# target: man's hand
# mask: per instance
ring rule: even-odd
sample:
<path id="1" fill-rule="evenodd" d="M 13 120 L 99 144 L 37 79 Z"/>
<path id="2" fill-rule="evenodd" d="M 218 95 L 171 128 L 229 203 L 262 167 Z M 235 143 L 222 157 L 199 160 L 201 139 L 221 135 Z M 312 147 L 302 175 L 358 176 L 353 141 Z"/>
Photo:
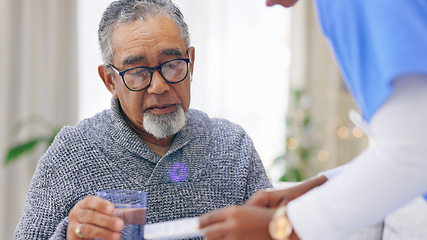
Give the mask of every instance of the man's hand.
<path id="1" fill-rule="evenodd" d="M 204 238 L 208 240 L 223 239 L 233 239 L 258 240 L 271 239 L 268 230 L 269 223 L 276 209 L 250 206 L 234 206 L 224 208 L 202 215 L 199 219 L 200 228 L 204 228 Z"/>
<path id="2" fill-rule="evenodd" d="M 283 6 L 284 7 L 290 7 L 294 5 L 297 1 L 298 0 L 267 0 L 266 2 L 267 6 L 272 6 L 278 4 Z"/>
<path id="3" fill-rule="evenodd" d="M 112 216 L 115 209 L 114 205 L 110 202 L 98 196 L 88 196 L 77 203 L 70 212 L 67 233 L 67 239 L 73 240 L 78 239 L 120 239 L 120 232 L 124 227 L 124 222 L 119 218 Z M 82 238 L 76 234 L 76 229 L 79 228 Z"/>

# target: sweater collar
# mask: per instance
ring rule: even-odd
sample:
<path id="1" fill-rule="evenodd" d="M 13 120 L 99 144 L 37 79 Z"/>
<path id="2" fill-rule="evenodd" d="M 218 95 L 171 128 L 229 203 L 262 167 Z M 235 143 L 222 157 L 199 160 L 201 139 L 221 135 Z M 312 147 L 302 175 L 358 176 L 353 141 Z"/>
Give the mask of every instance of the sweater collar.
<path id="1" fill-rule="evenodd" d="M 153 152 L 137 135 L 130 127 L 124 118 L 122 113 L 119 100 L 113 98 L 111 101 L 111 105 L 112 115 L 107 123 L 109 126 L 111 136 L 123 147 L 132 152 L 136 154 L 141 156 L 151 162 L 156 163 L 162 158 Z M 186 116 L 186 123 L 184 127 L 177 133 L 176 133 L 171 146 L 168 152 L 165 156 L 178 150 L 184 146 L 189 142 L 196 136 L 195 131 L 197 131 L 199 127 L 193 118 L 189 117 L 190 114 L 187 111 Z"/>

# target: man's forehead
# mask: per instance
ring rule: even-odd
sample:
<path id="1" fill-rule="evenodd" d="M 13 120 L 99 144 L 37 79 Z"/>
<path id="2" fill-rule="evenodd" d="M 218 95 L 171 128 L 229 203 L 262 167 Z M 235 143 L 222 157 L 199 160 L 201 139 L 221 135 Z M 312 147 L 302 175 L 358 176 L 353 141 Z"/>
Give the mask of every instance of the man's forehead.
<path id="1" fill-rule="evenodd" d="M 167 48 L 165 49 L 161 49 L 158 53 L 158 54 L 160 57 L 165 56 L 181 57 L 185 54 L 178 48 Z M 143 54 L 137 54 L 139 55 L 125 56 L 121 63 L 124 65 L 129 65 L 142 61 L 148 57 Z"/>

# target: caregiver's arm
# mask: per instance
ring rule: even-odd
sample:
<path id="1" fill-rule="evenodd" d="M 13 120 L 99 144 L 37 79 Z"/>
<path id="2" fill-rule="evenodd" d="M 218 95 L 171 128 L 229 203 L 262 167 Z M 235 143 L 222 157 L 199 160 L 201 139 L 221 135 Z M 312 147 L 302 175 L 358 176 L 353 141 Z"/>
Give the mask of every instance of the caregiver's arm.
<path id="1" fill-rule="evenodd" d="M 425 107 L 427 103 L 427 75 L 418 76 L 408 75 L 394 80 L 394 90 L 390 97 L 375 114 L 371 120 L 369 126 L 375 145 L 362 153 L 347 167 L 339 174 L 320 187 L 288 203 L 288 215 L 294 229 L 302 239 L 318 239 L 321 235 L 323 239 L 339 239 L 365 226 L 372 224 L 381 219 L 387 214 L 427 191 L 427 159 L 427 148 L 425 143 L 427 115 Z"/>

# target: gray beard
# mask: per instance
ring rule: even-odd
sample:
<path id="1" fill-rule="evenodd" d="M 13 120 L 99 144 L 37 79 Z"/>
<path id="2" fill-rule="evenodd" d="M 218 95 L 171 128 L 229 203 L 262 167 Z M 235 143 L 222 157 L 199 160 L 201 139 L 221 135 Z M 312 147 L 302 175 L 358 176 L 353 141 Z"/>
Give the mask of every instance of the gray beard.
<path id="1" fill-rule="evenodd" d="M 143 126 L 146 132 L 150 133 L 157 139 L 164 139 L 175 134 L 185 126 L 186 120 L 184 111 L 181 105 L 177 105 L 177 107 L 175 111 L 165 114 L 161 115 L 157 115 L 152 113 L 148 110 L 144 112 L 143 117 Z"/>

